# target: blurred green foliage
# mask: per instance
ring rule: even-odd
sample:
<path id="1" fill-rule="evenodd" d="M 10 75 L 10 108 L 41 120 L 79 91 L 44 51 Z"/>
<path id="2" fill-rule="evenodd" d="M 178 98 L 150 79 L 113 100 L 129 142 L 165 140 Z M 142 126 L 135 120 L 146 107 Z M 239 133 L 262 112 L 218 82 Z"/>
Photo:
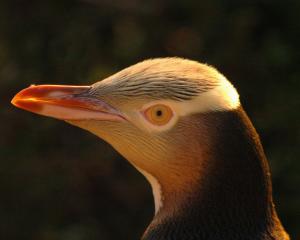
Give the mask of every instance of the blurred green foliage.
<path id="1" fill-rule="evenodd" d="M 152 217 L 153 211 L 151 191 L 145 180 L 107 144 L 90 134 L 59 121 L 38 116 L 15 108 L 9 102 L 15 93 L 31 84 L 86 84 L 95 82 L 125 67 L 147 58 L 166 56 L 179 56 L 193 59 L 214 65 L 230 79 L 239 90 L 243 104 L 260 134 L 272 169 L 275 201 L 283 224 L 294 239 L 300 239 L 300 153 L 299 96 L 300 78 L 299 57 L 300 23 L 299 19 L 300 1 L 262 1 L 213 0 L 207 1 L 193 1 L 83 0 L 42 0 L 0 0 L 0 142 L 0 239 L 76 240 L 111 239 L 138 239 Z"/>

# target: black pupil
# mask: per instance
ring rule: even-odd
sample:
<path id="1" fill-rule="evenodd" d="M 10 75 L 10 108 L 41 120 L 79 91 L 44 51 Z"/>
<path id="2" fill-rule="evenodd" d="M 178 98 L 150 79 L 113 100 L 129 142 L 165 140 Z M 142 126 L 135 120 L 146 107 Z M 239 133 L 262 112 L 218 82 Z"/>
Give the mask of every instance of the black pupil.
<path id="1" fill-rule="evenodd" d="M 157 116 L 160 117 L 164 114 L 163 113 L 162 110 L 157 110 L 156 113 Z"/>

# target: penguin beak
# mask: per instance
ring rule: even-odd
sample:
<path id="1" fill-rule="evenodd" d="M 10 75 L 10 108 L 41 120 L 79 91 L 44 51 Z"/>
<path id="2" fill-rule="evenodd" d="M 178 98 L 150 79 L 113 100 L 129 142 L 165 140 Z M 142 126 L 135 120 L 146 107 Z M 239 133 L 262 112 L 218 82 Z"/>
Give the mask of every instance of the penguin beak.
<path id="1" fill-rule="evenodd" d="M 105 102 L 89 94 L 90 86 L 78 86 L 56 85 L 32 85 L 16 94 L 12 100 L 11 103 L 15 106 L 28 111 L 42 115 L 63 120 L 97 120 L 120 121 L 124 120 L 124 118 L 120 112 Z"/>

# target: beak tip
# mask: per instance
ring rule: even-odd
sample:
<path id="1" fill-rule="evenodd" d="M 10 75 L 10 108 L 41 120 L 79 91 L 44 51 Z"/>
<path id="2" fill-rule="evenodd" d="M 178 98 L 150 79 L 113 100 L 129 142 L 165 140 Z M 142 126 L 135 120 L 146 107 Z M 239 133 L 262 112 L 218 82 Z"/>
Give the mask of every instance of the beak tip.
<path id="1" fill-rule="evenodd" d="M 15 107 L 19 107 L 18 100 L 18 94 L 17 94 L 12 98 L 11 103 L 11 104 L 15 106 Z"/>
<path id="2" fill-rule="evenodd" d="M 21 108 L 20 103 L 22 100 L 22 98 L 24 91 L 26 92 L 28 88 L 26 88 L 20 91 L 16 94 L 15 95 L 12 99 L 11 102 L 11 104 L 15 106 L 16 107 L 17 107 Z"/>
<path id="3" fill-rule="evenodd" d="M 15 106 L 16 106 L 16 101 L 15 97 L 11 100 L 11 104 Z"/>
<path id="4" fill-rule="evenodd" d="M 38 113 L 38 111 L 43 107 L 32 99 L 30 98 L 34 97 L 34 91 L 36 91 L 37 92 L 33 85 L 20 91 L 12 98 L 11 103 L 14 106 L 21 109 L 29 111 Z"/>

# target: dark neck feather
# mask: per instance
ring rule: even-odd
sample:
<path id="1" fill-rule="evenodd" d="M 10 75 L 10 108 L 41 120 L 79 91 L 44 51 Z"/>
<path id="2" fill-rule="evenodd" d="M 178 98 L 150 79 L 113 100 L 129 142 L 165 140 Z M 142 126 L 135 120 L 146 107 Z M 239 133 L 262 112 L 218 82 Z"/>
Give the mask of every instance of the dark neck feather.
<path id="1" fill-rule="evenodd" d="M 144 235 L 143 240 L 182 240 L 189 239 L 232 240 L 271 240 L 288 239 L 278 219 L 273 205 L 271 183 L 269 169 L 259 138 L 249 119 L 241 108 L 234 111 L 209 113 L 201 116 L 205 121 L 207 126 L 211 128 L 215 135 L 214 149 L 210 159 L 207 161 L 213 161 L 212 168 L 198 187 L 187 199 L 186 203 L 181 208 L 180 214 L 169 218 L 159 219 L 158 214 L 149 227 Z"/>

